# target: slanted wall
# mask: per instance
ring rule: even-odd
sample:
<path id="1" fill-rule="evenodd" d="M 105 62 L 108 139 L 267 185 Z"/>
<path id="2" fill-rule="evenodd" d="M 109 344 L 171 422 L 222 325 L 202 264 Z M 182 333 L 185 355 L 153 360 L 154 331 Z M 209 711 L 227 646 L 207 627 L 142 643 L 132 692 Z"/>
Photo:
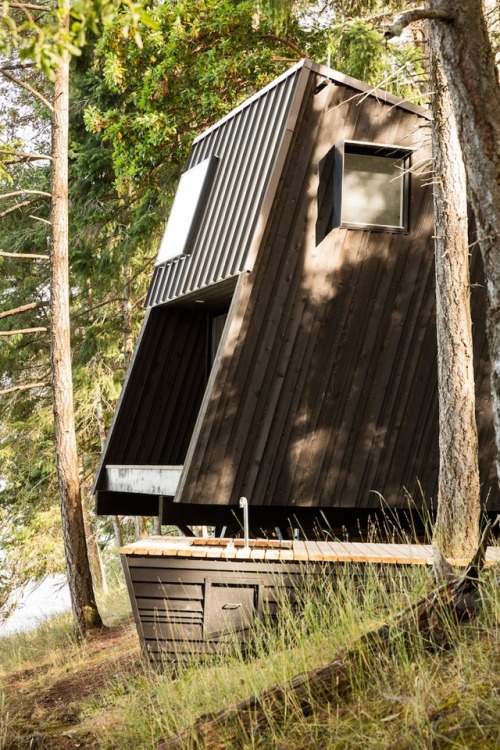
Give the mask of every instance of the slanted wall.
<path id="1" fill-rule="evenodd" d="M 329 228 L 333 205 L 332 148 L 337 140 L 371 141 L 415 149 L 413 164 L 421 163 L 430 156 L 427 119 L 318 77 L 316 93 L 311 92 L 283 178 L 266 237 L 246 284 L 241 286 L 224 349 L 191 444 L 183 478 L 176 500 L 185 503 L 236 504 L 243 494 L 254 505 L 298 506 L 379 507 L 381 496 L 392 507 L 405 507 L 409 493 L 418 504 L 436 499 L 438 463 L 438 413 L 437 409 L 432 197 L 427 175 L 412 174 L 409 234 Z M 488 374 L 481 326 L 476 325 L 482 483 L 485 496 L 495 483 L 491 414 L 488 399 Z M 479 316 L 484 315 L 482 292 L 474 303 Z"/>
<path id="2" fill-rule="evenodd" d="M 108 440 L 103 453 L 96 488 L 98 492 L 98 512 L 130 512 L 129 504 L 122 497 L 108 498 L 103 495 L 107 488 L 105 467 L 112 464 L 144 466 L 182 465 L 185 457 L 206 385 L 208 361 L 208 332 L 207 313 L 203 310 L 184 310 L 156 307 L 147 314 L 122 393 Z M 138 497 L 132 504 L 134 511 L 140 513 L 146 499 Z M 157 498 L 151 507 L 156 512 Z"/>

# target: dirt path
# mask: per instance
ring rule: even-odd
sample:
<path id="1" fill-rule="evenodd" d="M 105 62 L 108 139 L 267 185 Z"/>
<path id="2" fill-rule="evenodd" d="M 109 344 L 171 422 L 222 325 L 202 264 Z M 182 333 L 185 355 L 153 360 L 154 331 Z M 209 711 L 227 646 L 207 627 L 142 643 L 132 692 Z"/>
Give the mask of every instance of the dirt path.
<path id="1" fill-rule="evenodd" d="M 42 664 L 30 669 L 9 674 L 5 681 L 6 703 L 4 709 L 8 715 L 8 734 L 4 750 L 100 750 L 99 740 L 82 727 L 82 707 L 86 700 L 100 691 L 118 675 L 135 672 L 141 668 L 140 654 L 135 626 L 131 622 L 110 628 L 106 628 L 75 651 L 70 662 L 64 665 Z"/>

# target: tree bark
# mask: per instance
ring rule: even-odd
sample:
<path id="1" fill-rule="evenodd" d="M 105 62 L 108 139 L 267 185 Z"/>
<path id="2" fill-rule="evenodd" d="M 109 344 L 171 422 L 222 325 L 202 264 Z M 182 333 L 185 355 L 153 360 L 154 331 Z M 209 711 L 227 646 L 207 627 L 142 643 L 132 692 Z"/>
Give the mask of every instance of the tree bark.
<path id="1" fill-rule="evenodd" d="M 486 282 L 488 309 L 486 329 L 492 370 L 491 381 L 493 412 L 497 452 L 497 474 L 500 475 L 500 96 L 499 75 L 481 0 L 463 0 L 459 3 L 449 0 L 434 0 L 431 13 L 422 11 L 421 18 L 433 18 L 429 22 L 432 26 L 438 52 L 437 56 L 447 81 L 466 170 L 469 197 L 475 217 L 478 240 L 482 255 Z M 397 35 L 413 19 L 403 13 L 385 36 Z M 448 20 L 440 20 L 434 11 L 439 11 Z"/>
<path id="2" fill-rule="evenodd" d="M 437 517 L 433 537 L 446 557 L 469 559 L 478 545 L 480 507 L 477 429 L 475 415 L 475 400 L 470 290 L 466 178 L 456 125 L 446 81 L 438 60 L 439 42 L 432 24 L 429 31 L 433 123 L 434 191 L 436 294 L 436 316 L 438 367 L 439 415 L 439 444 L 440 460 Z"/>
<path id="3" fill-rule="evenodd" d="M 129 367 L 133 352 L 132 323 L 132 308 L 131 285 L 131 268 L 130 263 L 126 263 L 124 270 L 124 280 L 123 315 L 124 329 L 123 352 L 125 369 Z M 135 516 L 134 519 L 136 541 L 142 539 L 148 536 L 147 524 L 145 518 L 141 516 Z"/>
<path id="4" fill-rule="evenodd" d="M 123 345 L 124 363 L 126 369 L 131 361 L 133 351 L 132 320 L 132 307 L 131 284 L 131 268 L 130 263 L 127 263 L 124 269 L 124 276 L 125 280 L 124 287 L 124 300 L 123 304 L 124 326 L 124 340 Z"/>
<path id="5" fill-rule="evenodd" d="M 488 301 L 487 332 L 492 372 L 492 395 L 497 451 L 500 457 L 500 89 L 494 54 L 488 33 L 481 0 L 464 0 L 458 3 L 447 0 L 435 0 L 433 8 L 455 14 L 451 22 L 430 20 L 436 43 L 438 60 L 446 77 L 457 125 L 459 139 L 464 159 L 470 200 L 474 212 L 479 243 L 483 259 Z M 497 472 L 500 465 L 497 457 Z"/>
<path id="6" fill-rule="evenodd" d="M 108 587 L 104 568 L 101 554 L 92 522 L 88 502 L 83 504 L 83 509 L 85 532 L 89 561 L 92 577 L 93 584 L 94 588 L 108 594 Z"/>
<path id="7" fill-rule="evenodd" d="M 79 477 L 73 403 L 70 338 L 68 245 L 69 240 L 68 221 L 68 165 L 69 53 L 63 52 L 56 74 L 53 115 L 52 160 L 51 244 L 50 248 L 51 264 L 51 351 L 56 460 L 61 507 L 62 525 L 69 587 L 76 630 L 79 635 L 85 635 L 89 630 L 102 625 L 95 601 L 86 543 Z M 69 2 L 65 2 L 64 9 L 67 16 L 69 10 Z"/>

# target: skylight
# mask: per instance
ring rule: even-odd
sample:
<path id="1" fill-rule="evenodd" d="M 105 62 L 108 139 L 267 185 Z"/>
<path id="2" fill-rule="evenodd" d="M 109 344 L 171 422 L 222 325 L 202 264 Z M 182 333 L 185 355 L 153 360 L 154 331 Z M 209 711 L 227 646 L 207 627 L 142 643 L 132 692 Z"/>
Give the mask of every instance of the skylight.
<path id="1" fill-rule="evenodd" d="M 190 252 L 190 247 L 205 205 L 209 187 L 218 161 L 218 156 L 212 155 L 184 173 L 181 177 L 172 207 L 167 226 L 160 247 L 156 261 L 157 266 L 176 257 Z"/>

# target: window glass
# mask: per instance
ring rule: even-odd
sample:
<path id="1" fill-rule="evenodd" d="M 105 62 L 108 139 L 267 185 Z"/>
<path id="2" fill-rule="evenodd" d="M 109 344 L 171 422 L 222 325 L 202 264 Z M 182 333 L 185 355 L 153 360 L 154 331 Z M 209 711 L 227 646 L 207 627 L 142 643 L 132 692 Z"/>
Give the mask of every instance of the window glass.
<path id="1" fill-rule="evenodd" d="M 222 336 L 228 313 L 226 312 L 215 315 L 212 319 L 210 352 L 211 360 L 211 364 L 214 362 L 218 347 Z"/>
<path id="2" fill-rule="evenodd" d="M 342 214 L 341 219 L 343 224 L 388 226 L 393 227 L 401 227 L 404 223 L 403 209 L 404 159 L 370 154 L 352 153 L 345 151 L 344 162 L 342 196 Z"/>
<path id="3" fill-rule="evenodd" d="M 211 156 L 186 172 L 181 177 L 172 207 L 166 229 L 161 243 L 156 262 L 159 265 L 190 250 L 190 242 L 201 214 L 207 194 L 207 190 L 217 161 L 217 156 Z"/>

